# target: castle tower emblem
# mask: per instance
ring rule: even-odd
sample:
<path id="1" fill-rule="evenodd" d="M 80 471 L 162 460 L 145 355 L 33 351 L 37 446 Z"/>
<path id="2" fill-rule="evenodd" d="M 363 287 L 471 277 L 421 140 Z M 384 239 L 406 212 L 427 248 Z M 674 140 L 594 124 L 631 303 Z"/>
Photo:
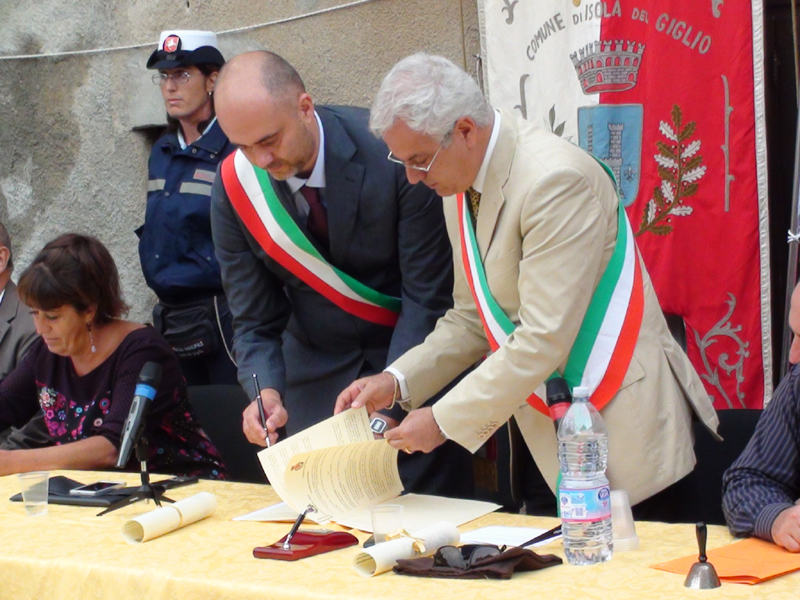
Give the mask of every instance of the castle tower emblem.
<path id="1" fill-rule="evenodd" d="M 606 164 L 614 173 L 623 206 L 630 206 L 636 199 L 639 189 L 641 162 L 643 113 L 643 105 L 602 105 L 578 108 L 578 122 L 579 146 Z"/>
<path id="2" fill-rule="evenodd" d="M 587 45 L 570 55 L 584 94 L 624 91 L 632 88 L 636 85 L 645 45 L 634 41 L 614 40 L 601 40 Z"/>

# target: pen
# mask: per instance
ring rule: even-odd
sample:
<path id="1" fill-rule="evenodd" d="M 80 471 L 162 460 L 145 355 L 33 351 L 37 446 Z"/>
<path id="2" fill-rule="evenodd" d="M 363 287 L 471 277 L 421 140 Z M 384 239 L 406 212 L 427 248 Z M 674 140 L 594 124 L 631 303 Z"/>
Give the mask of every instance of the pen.
<path id="1" fill-rule="evenodd" d="M 290 542 L 296 533 L 304 519 L 307 513 L 311 512 L 314 510 L 312 506 L 308 506 L 304 511 L 300 513 L 286 537 L 283 543 L 283 550 L 290 550 L 291 548 Z"/>
<path id="2" fill-rule="evenodd" d="M 260 393 L 260 386 L 258 382 L 257 374 L 253 373 L 253 378 L 256 396 L 256 401 L 258 409 L 260 420 L 263 427 L 265 431 L 266 447 L 268 448 L 271 446 L 270 441 L 269 432 L 267 428 L 266 416 L 264 410 Z"/>
<path id="3" fill-rule="evenodd" d="M 545 541 L 558 536 L 561 535 L 561 526 L 560 524 L 555 527 L 519 545 L 519 547 L 523 548 L 530 545 Z"/>

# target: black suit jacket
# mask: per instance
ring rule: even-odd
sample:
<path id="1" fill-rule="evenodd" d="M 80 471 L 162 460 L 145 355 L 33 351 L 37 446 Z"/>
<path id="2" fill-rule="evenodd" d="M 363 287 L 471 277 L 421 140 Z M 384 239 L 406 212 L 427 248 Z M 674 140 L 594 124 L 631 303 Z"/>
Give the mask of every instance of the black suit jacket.
<path id="1" fill-rule="evenodd" d="M 253 394 L 252 374 L 257 373 L 261 387 L 272 387 L 281 393 L 290 416 L 287 431 L 291 434 L 331 416 L 337 394 L 357 376 L 381 371 L 387 363 L 423 341 L 438 319 L 452 304 L 452 258 L 440 198 L 423 185 L 409 185 L 402 167 L 387 160 L 388 148 L 368 130 L 368 110 L 351 107 L 316 107 L 324 129 L 326 187 L 324 193 L 329 219 L 330 251 L 317 247 L 330 263 L 372 289 L 402 298 L 402 311 L 395 329 L 364 321 L 340 309 L 271 259 L 252 237 L 234 211 L 225 192 L 221 177 L 217 177 L 212 196 L 211 218 L 213 238 L 234 323 L 234 347 L 240 382 L 249 395 Z M 271 180 L 277 196 L 305 233 L 305 223 L 298 218 L 294 201 L 285 182 Z"/>

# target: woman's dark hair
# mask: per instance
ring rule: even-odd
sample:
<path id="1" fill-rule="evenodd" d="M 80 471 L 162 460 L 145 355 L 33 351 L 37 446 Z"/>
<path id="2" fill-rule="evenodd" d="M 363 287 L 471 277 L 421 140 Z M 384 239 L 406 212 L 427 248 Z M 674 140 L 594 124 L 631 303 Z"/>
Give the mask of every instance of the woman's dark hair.
<path id="1" fill-rule="evenodd" d="M 41 250 L 32 263 L 21 275 L 18 286 L 19 297 L 28 306 L 42 310 L 52 310 L 68 304 L 82 313 L 93 305 L 98 306 L 94 320 L 98 324 L 105 324 L 126 314 L 129 308 L 122 298 L 117 268 L 112 257 L 104 245 L 94 237 L 70 233 L 62 235 L 51 241 Z"/>
<path id="2" fill-rule="evenodd" d="M 219 72 L 221 68 L 221 65 L 211 64 L 196 64 L 195 67 L 206 77 L 210 76 L 212 73 Z M 206 120 L 198 123 L 198 130 L 201 134 L 208 126 L 212 122 L 216 115 L 215 110 L 213 93 L 210 98 L 211 108 L 211 116 Z M 164 131 L 166 133 L 176 134 L 180 129 L 180 124 L 179 120 L 168 115 L 167 116 L 167 124 Z"/>

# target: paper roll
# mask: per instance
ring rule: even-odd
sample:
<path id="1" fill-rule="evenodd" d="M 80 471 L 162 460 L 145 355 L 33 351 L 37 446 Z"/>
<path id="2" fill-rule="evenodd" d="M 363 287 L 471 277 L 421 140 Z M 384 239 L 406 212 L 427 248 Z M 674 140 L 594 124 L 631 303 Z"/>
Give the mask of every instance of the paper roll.
<path id="1" fill-rule="evenodd" d="M 141 543 L 155 538 L 210 516 L 217 506 L 216 496 L 207 492 L 201 492 L 190 497 L 139 516 L 124 524 L 122 530 L 123 537 L 130 543 Z"/>
<path id="2" fill-rule="evenodd" d="M 434 525 L 410 534 L 413 537 L 403 537 L 372 546 L 357 555 L 354 560 L 353 567 L 356 572 L 365 577 L 370 577 L 390 570 L 396 565 L 398 560 L 430 555 L 443 546 L 457 544 L 460 539 L 460 533 L 454 525 L 448 522 L 440 522 Z M 420 541 L 425 551 L 420 551 L 419 546 Z"/>

